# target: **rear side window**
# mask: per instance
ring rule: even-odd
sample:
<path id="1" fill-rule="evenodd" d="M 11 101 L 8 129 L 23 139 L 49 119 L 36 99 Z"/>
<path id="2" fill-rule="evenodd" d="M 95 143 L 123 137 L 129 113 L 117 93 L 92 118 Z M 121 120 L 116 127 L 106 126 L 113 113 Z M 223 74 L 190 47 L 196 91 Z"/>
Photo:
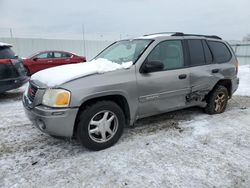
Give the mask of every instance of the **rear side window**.
<path id="1" fill-rule="evenodd" d="M 210 50 L 207 43 L 203 40 L 203 44 L 205 55 L 206 63 L 211 64 L 213 62 L 213 58 Z"/>
<path id="2" fill-rule="evenodd" d="M 188 45 L 189 49 L 190 57 L 190 62 L 191 66 L 199 65 L 203 65 L 205 64 L 205 60 L 203 48 L 202 42 L 201 40 L 193 39 L 191 40 L 187 40 Z"/>
<path id="3" fill-rule="evenodd" d="M 14 59 L 15 58 L 15 54 L 11 49 L 10 47 L 0 47 L 0 59 Z"/>
<path id="4" fill-rule="evenodd" d="M 54 52 L 54 58 L 63 58 L 63 54 L 60 52 Z"/>
<path id="5" fill-rule="evenodd" d="M 232 56 L 228 48 L 224 43 L 215 41 L 208 41 L 209 46 L 213 54 L 215 64 L 216 63 L 222 63 L 226 62 L 230 60 Z"/>
<path id="6" fill-rule="evenodd" d="M 72 56 L 71 54 L 62 52 L 62 57 L 64 57 L 68 58 Z"/>

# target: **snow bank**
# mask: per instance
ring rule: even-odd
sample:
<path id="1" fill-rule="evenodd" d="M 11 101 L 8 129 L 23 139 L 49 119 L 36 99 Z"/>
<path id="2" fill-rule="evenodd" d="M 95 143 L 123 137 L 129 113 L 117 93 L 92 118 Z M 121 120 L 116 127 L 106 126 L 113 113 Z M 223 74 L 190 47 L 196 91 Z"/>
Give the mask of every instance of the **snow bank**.
<path id="1" fill-rule="evenodd" d="M 95 74 L 99 74 L 103 73 L 120 69 L 127 69 L 131 67 L 133 63 L 132 62 L 128 62 L 120 64 L 115 63 L 105 59 L 100 58 L 89 62 L 74 64 L 65 65 L 51 68 L 40 71 L 35 74 L 31 77 L 31 80 L 38 80 L 43 83 L 50 87 L 53 87 L 61 84 L 74 79 L 89 75 Z"/>
<path id="2" fill-rule="evenodd" d="M 241 65 L 243 66 L 239 66 L 239 72 L 238 76 L 240 80 L 239 83 L 239 87 L 235 93 L 235 95 L 248 96 L 250 96 L 250 67 L 249 65 Z"/>

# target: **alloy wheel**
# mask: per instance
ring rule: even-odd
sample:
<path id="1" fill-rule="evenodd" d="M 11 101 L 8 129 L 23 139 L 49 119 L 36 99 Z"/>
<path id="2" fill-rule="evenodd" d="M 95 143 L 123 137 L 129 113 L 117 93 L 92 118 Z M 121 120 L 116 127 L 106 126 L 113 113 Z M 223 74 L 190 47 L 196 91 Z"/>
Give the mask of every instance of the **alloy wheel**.
<path id="1" fill-rule="evenodd" d="M 90 121 L 88 127 L 88 133 L 90 138 L 94 141 L 99 143 L 103 143 L 108 141 L 109 140 L 114 136 L 117 131 L 118 127 L 118 119 L 116 115 L 112 112 L 107 110 L 105 110 L 95 114 Z"/>

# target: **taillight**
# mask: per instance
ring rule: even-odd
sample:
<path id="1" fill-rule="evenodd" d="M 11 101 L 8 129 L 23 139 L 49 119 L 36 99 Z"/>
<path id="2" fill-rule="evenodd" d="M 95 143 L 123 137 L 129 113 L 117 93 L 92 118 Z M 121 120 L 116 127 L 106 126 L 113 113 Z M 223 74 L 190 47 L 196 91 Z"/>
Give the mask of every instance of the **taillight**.
<path id="1" fill-rule="evenodd" d="M 0 59 L 0 64 L 10 64 L 12 62 L 11 59 Z"/>

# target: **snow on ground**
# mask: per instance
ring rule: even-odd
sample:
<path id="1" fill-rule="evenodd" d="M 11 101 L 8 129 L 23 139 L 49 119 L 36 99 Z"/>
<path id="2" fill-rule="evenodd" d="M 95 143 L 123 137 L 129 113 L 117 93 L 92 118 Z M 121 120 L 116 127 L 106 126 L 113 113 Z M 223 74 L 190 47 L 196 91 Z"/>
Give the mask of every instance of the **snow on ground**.
<path id="1" fill-rule="evenodd" d="M 137 122 L 135 128 L 126 128 L 122 137 L 116 145 L 103 151 L 93 152 L 86 150 L 75 141 L 52 138 L 33 127 L 23 113 L 21 101 L 21 93 L 25 90 L 23 88 L 0 95 L 0 110 L 1 114 L 0 125 L 0 187 L 250 187 L 250 97 L 244 96 L 235 96 L 230 100 L 226 113 L 211 116 L 204 114 L 200 108 L 192 108 L 169 113 L 144 119 Z"/>
<path id="2" fill-rule="evenodd" d="M 236 91 L 235 95 L 250 96 L 250 65 L 241 65 L 243 66 L 239 66 L 239 74 L 240 82 L 239 86 L 240 86 L 238 90 Z"/>

